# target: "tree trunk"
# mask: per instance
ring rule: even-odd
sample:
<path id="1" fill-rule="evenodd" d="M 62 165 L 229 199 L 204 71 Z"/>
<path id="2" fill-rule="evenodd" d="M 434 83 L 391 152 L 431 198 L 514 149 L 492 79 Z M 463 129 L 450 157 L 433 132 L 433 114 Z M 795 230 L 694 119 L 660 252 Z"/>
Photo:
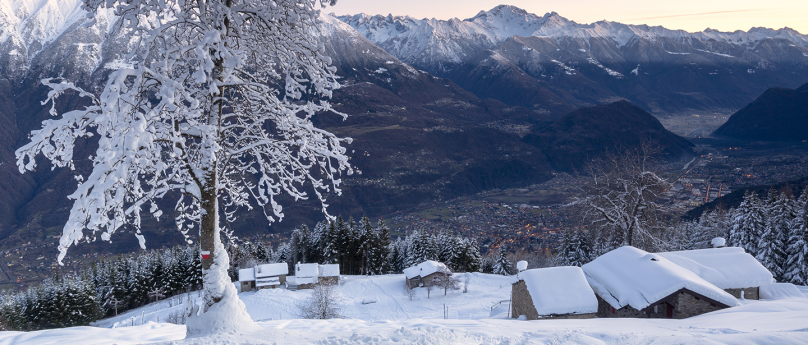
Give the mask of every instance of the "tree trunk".
<path id="1" fill-rule="evenodd" d="M 201 216 L 200 227 L 200 248 L 202 255 L 201 261 L 203 274 L 203 282 L 205 294 L 205 300 L 208 307 L 214 303 L 218 303 L 221 299 L 221 294 L 217 294 L 209 295 L 209 293 L 218 289 L 209 289 L 208 285 L 213 282 L 208 277 L 217 255 L 227 255 L 224 251 L 217 253 L 216 248 L 219 241 L 217 199 L 216 188 L 213 186 L 201 189 L 201 206 L 204 211 Z M 215 167 L 211 173 L 211 179 L 215 181 Z M 215 183 L 209 183 L 209 185 L 215 185 Z M 220 269 L 220 267 L 214 267 L 214 269 Z"/>

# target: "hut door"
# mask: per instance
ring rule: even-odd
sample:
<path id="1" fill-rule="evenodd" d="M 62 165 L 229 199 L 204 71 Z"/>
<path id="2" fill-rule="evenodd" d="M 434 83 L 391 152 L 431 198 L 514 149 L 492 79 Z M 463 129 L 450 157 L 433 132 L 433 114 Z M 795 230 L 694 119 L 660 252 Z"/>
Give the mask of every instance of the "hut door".
<path id="1" fill-rule="evenodd" d="M 665 303 L 666 309 L 666 318 L 671 319 L 673 318 L 673 306 L 667 303 Z"/>

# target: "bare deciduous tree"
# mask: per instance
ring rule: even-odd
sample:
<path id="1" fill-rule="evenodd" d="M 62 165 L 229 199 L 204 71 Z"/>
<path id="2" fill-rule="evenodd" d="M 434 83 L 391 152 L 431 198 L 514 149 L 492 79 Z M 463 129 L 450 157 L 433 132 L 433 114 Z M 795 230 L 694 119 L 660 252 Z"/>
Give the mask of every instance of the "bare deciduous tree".
<path id="1" fill-rule="evenodd" d="M 657 202 L 663 192 L 670 188 L 670 183 L 658 173 L 651 161 L 652 157 L 660 150 L 649 144 L 645 144 L 640 147 L 607 154 L 604 158 L 594 161 L 588 169 L 588 176 L 581 177 L 577 196 L 566 206 L 576 208 L 583 224 L 598 233 L 600 250 L 604 251 L 622 245 L 630 245 L 649 250 L 654 250 L 664 245 L 658 235 L 667 228 L 662 216 L 666 210 Z"/>
<path id="2" fill-rule="evenodd" d="M 334 283 L 324 282 L 314 284 L 311 296 L 301 304 L 299 306 L 302 317 L 308 319 L 326 319 L 341 318 L 345 317 L 341 313 L 343 306 L 344 299 L 341 294 L 337 291 Z"/>

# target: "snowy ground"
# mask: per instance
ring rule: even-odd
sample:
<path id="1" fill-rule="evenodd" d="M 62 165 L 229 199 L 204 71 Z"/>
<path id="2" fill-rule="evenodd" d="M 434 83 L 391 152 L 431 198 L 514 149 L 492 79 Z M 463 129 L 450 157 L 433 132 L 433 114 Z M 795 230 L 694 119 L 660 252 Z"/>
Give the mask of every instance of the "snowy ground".
<path id="1" fill-rule="evenodd" d="M 368 277 L 344 277 L 339 288 L 345 299 L 344 313 L 348 319 L 322 321 L 295 319 L 295 304 L 307 298 L 309 291 L 266 290 L 239 294 L 250 314 L 265 329 L 257 333 L 222 335 L 185 339 L 185 326 L 154 322 L 159 318 L 164 323 L 168 315 L 182 307 L 168 307 L 175 302 L 163 301 L 99 322 L 97 327 L 81 327 L 25 333 L 19 332 L 0 332 L 0 344 L 129 344 L 148 343 L 171 344 L 307 344 L 540 344 L 808 344 L 808 298 L 785 299 L 770 301 L 744 301 L 742 306 L 683 320 L 645 319 L 607 319 L 524 321 L 504 319 L 504 313 L 490 317 L 492 304 L 509 297 L 512 278 L 474 273 L 467 294 L 455 291 L 444 297 L 442 291 L 433 290 L 431 298 L 426 299 L 426 291 L 420 288 L 412 302 L 402 291 L 403 275 Z M 449 307 L 449 319 L 443 319 L 443 303 Z M 808 288 L 801 287 L 803 294 L 808 295 Z M 508 311 L 506 306 L 493 311 Z M 361 302 L 377 301 L 367 305 Z M 145 323 L 140 325 L 141 314 Z"/>

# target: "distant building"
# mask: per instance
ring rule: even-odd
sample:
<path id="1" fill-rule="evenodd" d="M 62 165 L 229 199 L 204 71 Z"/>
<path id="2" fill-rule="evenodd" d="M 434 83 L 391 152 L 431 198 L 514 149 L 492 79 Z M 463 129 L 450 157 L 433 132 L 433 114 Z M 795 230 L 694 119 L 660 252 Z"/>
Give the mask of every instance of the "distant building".
<path id="1" fill-rule="evenodd" d="M 317 263 L 297 263 L 295 266 L 295 282 L 298 289 L 309 289 L 313 288 L 318 281 L 319 271 Z"/>
<path id="2" fill-rule="evenodd" d="M 431 286 L 433 285 L 433 280 L 439 277 L 444 277 L 452 274 L 450 269 L 444 264 L 436 261 L 429 260 L 403 270 L 406 277 L 406 283 L 410 288 Z"/>
<path id="3" fill-rule="evenodd" d="M 667 318 L 682 319 L 726 308 L 740 305 L 734 296 L 712 284 L 693 272 L 677 264 L 660 254 L 652 254 L 630 246 L 625 246 L 606 253 L 582 267 L 588 282 L 597 297 L 598 303 L 597 316 L 603 318 L 624 317 L 647 318 Z"/>
<path id="4" fill-rule="evenodd" d="M 706 281 L 727 292 L 737 298 L 751 299 L 756 300 L 760 298 L 760 287 L 774 282 L 772 273 L 767 269 L 755 258 L 740 247 L 723 247 L 706 249 L 657 253 L 662 257 L 694 273 Z"/>
<path id="5" fill-rule="evenodd" d="M 339 284 L 340 269 L 339 264 L 322 264 L 318 266 L 318 280 L 320 283 Z"/>
<path id="6" fill-rule="evenodd" d="M 241 288 L 241 292 L 251 291 L 253 289 L 276 288 L 286 283 L 286 277 L 288 273 L 288 265 L 285 263 L 275 263 L 273 264 L 267 264 L 239 270 L 239 280 Z"/>
<path id="7" fill-rule="evenodd" d="M 523 314 L 529 320 L 552 319 L 579 319 L 594 318 L 598 309 L 598 300 L 588 283 L 581 268 L 572 266 L 524 270 L 517 274 L 518 281 L 512 285 L 511 318 L 517 318 Z"/>
<path id="8" fill-rule="evenodd" d="M 287 263 L 283 262 L 279 263 L 260 265 L 255 267 L 256 288 L 260 290 L 266 288 L 276 288 L 286 283 L 286 277 L 288 274 L 288 267 Z"/>
<path id="9" fill-rule="evenodd" d="M 248 268 L 244 269 L 239 269 L 239 276 L 240 288 L 241 292 L 245 292 L 250 291 L 255 287 L 255 279 L 254 268 Z"/>

